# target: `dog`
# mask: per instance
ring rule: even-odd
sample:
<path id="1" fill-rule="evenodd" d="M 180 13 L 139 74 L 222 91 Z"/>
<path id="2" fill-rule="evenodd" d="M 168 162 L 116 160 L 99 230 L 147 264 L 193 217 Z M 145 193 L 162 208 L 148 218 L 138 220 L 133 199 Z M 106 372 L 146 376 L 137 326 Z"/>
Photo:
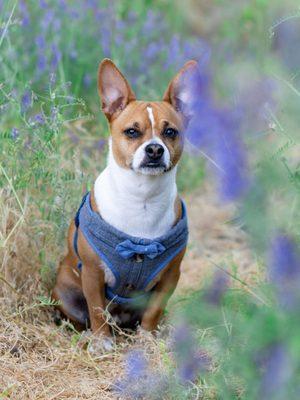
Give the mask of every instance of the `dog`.
<path id="1" fill-rule="evenodd" d="M 176 181 L 177 166 L 183 150 L 186 116 L 184 112 L 186 97 L 183 82 L 186 74 L 197 66 L 195 61 L 188 61 L 170 83 L 161 101 L 138 101 L 127 80 L 111 60 L 105 59 L 99 64 L 98 77 L 98 89 L 103 111 L 108 121 L 110 129 L 109 150 L 107 166 L 98 177 L 90 193 L 85 195 L 68 232 L 68 252 L 59 265 L 52 295 L 60 312 L 78 327 L 85 328 L 90 325 L 94 337 L 106 352 L 115 346 L 105 314 L 106 307 L 121 327 L 139 326 L 142 331 L 155 331 L 169 299 L 176 287 L 180 276 L 180 265 L 186 250 L 188 235 L 187 219 L 185 207 L 177 192 Z"/>

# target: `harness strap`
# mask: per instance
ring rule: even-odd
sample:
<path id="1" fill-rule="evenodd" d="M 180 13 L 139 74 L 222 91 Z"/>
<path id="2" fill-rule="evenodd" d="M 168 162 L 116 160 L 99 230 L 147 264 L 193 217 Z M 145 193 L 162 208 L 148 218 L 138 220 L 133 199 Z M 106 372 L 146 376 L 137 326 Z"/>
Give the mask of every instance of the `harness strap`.
<path id="1" fill-rule="evenodd" d="M 78 250 L 78 234 L 79 220 L 80 212 L 84 204 L 89 192 L 87 192 L 84 196 L 75 216 L 74 220 L 75 226 L 75 231 L 73 239 L 73 244 L 74 250 L 78 258 L 80 259 L 79 253 Z M 83 262 L 79 261 L 77 266 L 80 270 L 82 267 L 82 263 Z"/>

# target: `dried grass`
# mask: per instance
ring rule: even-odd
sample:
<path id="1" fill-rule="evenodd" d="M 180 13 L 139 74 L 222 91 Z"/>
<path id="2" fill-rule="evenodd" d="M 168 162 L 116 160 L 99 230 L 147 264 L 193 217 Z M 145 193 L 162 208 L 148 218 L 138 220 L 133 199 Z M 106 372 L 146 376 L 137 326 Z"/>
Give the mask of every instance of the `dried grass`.
<path id="1" fill-rule="evenodd" d="M 43 238 L 34 237 L 32 225 L 28 224 L 35 212 L 28 204 L 23 205 L 23 213 L 13 192 L 1 192 L 0 212 L 1 218 L 0 235 L 1 245 L 0 252 L 0 277 L 1 281 L 0 300 L 0 398 L 22 399 L 115 399 L 112 389 L 113 382 L 124 373 L 122 360 L 127 350 L 142 343 L 133 337 L 119 336 L 118 345 L 114 353 L 94 359 L 89 354 L 78 342 L 78 334 L 67 328 L 66 323 L 59 327 L 54 324 L 50 309 L 37 299 L 40 294 L 48 295 L 47 288 L 41 281 L 39 251 L 43 243 Z M 232 217 L 232 209 L 228 207 L 221 207 L 212 194 L 211 188 L 207 187 L 199 192 L 195 192 L 187 198 L 191 231 L 190 246 L 182 268 L 182 277 L 169 308 L 175 308 L 176 296 L 199 288 L 205 277 L 215 271 L 215 264 L 238 265 L 238 277 L 249 284 L 255 283 L 261 276 L 258 266 L 251 258 L 246 241 L 246 235 L 237 228 L 225 223 Z M 160 339 L 144 338 L 142 344 L 155 368 L 160 369 L 164 363 Z M 54 246 L 46 250 L 56 255 L 57 250 Z M 36 215 L 37 224 L 40 216 Z"/>

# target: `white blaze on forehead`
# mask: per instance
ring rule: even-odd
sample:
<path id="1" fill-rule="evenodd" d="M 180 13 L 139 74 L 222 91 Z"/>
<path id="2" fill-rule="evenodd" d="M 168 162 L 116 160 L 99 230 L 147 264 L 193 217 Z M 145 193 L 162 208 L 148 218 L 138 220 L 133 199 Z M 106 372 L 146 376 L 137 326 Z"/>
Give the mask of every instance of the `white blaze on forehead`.
<path id="1" fill-rule="evenodd" d="M 155 123 L 154 118 L 153 111 L 151 106 L 148 106 L 147 109 L 148 114 L 152 129 L 152 134 L 154 137 L 155 133 L 154 131 Z"/>

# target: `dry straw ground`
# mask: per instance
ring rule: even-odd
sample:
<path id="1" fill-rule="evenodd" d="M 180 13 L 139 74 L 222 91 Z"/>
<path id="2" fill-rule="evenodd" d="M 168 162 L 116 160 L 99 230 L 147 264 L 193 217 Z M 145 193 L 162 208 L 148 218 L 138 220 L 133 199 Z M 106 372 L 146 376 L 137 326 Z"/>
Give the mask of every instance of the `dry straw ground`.
<path id="1" fill-rule="evenodd" d="M 15 196 L 2 193 L 0 206 L 2 243 L 1 253 L 0 346 L 0 398 L 21 399 L 98 399 L 112 399 L 116 398 L 112 391 L 113 382 L 124 372 L 123 364 L 124 354 L 129 349 L 142 344 L 156 368 L 162 368 L 163 358 L 161 352 L 162 344 L 158 339 L 146 338 L 137 340 L 133 337 L 121 337 L 115 353 L 94 359 L 77 342 L 78 335 L 64 326 L 57 327 L 52 320 L 51 312 L 46 306 L 42 306 L 36 296 L 48 294 L 40 280 L 39 263 L 37 255 L 39 243 L 31 234 L 31 228 L 26 225 L 26 213 L 30 211 L 30 205 L 25 206 L 25 222 L 15 211 Z M 181 281 L 169 307 L 170 315 L 176 306 L 176 297 L 189 291 L 200 287 L 205 277 L 217 269 L 215 265 L 224 266 L 240 279 L 251 285 L 260 277 L 259 265 L 250 257 L 245 235 L 241 230 L 228 222 L 232 216 L 232 208 L 219 205 L 209 185 L 190 195 L 185 196 L 188 207 L 191 233 L 189 250 L 183 264 Z M 18 221 L 19 223 L 9 237 L 10 232 Z"/>

